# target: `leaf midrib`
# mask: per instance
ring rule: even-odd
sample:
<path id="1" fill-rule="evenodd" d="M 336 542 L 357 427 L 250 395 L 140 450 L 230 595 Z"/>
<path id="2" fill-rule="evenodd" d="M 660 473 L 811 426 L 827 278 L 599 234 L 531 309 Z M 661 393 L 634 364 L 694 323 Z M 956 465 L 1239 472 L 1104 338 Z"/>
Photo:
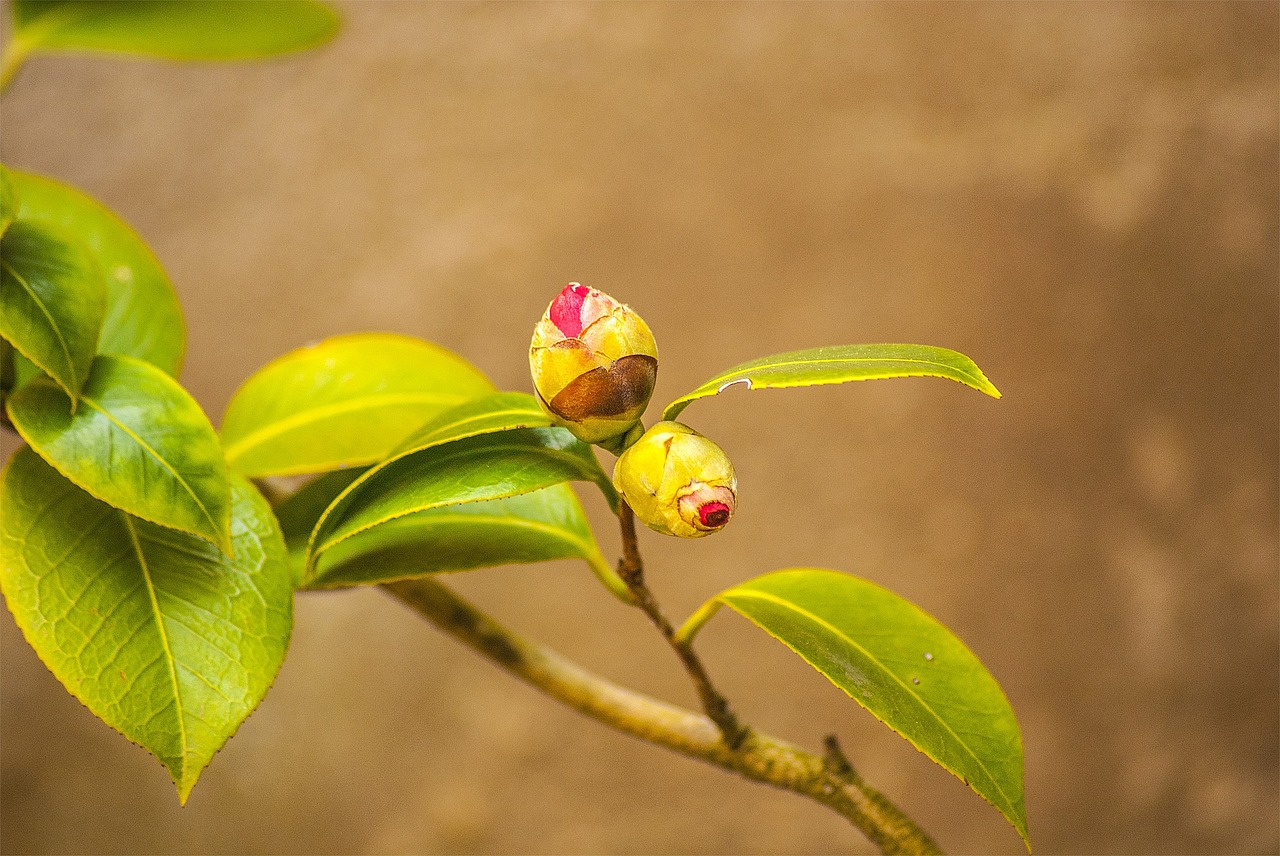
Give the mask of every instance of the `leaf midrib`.
<path id="1" fill-rule="evenodd" d="M 127 531 L 146 585 L 149 598 L 154 614 L 173 689 L 181 749 L 181 758 L 182 768 L 179 781 L 185 781 L 189 747 L 185 721 L 186 716 L 178 681 L 176 659 L 173 652 L 158 599 L 156 588 L 134 524 L 129 515 L 121 510 L 120 515 Z"/>
<path id="2" fill-rule="evenodd" d="M 1014 804 L 997 779 L 963 739 L 953 730 L 925 700 L 870 652 L 842 631 L 819 616 L 785 599 L 771 593 L 750 589 L 740 589 L 728 597 L 743 597 L 760 599 L 793 611 L 803 616 L 829 631 L 852 646 L 894 680 L 909 696 L 913 698 L 946 730 L 974 761 L 996 789 L 1010 811 L 1014 811 Z"/>

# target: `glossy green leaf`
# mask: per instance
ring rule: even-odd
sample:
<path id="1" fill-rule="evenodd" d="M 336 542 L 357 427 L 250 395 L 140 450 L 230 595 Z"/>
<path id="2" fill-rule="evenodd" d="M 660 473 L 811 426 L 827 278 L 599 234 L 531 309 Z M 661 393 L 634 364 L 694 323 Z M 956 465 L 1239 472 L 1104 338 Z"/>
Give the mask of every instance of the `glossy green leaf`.
<path id="1" fill-rule="evenodd" d="M 514 429 L 550 427 L 551 422 L 532 396 L 522 393 L 494 393 L 453 407 L 421 426 L 395 448 L 389 457 L 365 471 L 332 497 L 331 502 L 315 520 L 314 533 L 318 535 L 330 529 L 354 507 L 382 490 L 377 485 L 366 487 L 366 482 L 390 478 L 400 467 L 403 460 L 441 445 L 456 441 Z M 319 478 L 289 502 L 289 515 L 301 521 L 326 494 L 342 482 L 343 476 L 336 473 Z"/>
<path id="2" fill-rule="evenodd" d="M 19 389 L 7 402 L 9 416 L 22 437 L 63 475 L 95 497 L 140 518 L 205 538 L 227 550 L 231 549 L 229 527 L 231 503 L 227 468 L 214 430 L 197 403 L 178 383 L 151 364 L 126 357 L 101 355 L 96 358 L 73 415 L 66 394 L 46 378 L 37 379 Z"/>
<path id="3" fill-rule="evenodd" d="M 725 371 L 668 405 L 664 412 L 664 420 L 673 420 L 693 401 L 736 388 L 751 390 L 835 384 L 861 380 L 903 377 L 933 376 L 952 379 L 998 399 L 1000 394 L 971 359 L 957 352 L 932 346 L 900 344 L 872 344 L 825 347 L 773 355 L 741 364 Z"/>
<path id="4" fill-rule="evenodd" d="M 607 475 L 602 471 L 591 448 L 560 428 L 522 426 L 547 424 L 533 397 L 518 393 L 503 393 L 468 403 L 444 414 L 418 431 L 416 444 L 374 467 L 349 486 L 322 515 L 311 536 L 308 555 L 308 579 L 313 573 L 320 554 L 351 537 L 388 521 L 431 508 L 494 499 L 525 493 L 571 479 L 596 482 L 614 509 L 618 500 Z"/>
<path id="5" fill-rule="evenodd" d="M 397 445 L 392 454 L 393 458 L 459 439 L 518 428 L 550 427 L 552 423 L 533 397 L 525 393 L 501 392 L 474 399 L 456 406 L 421 426 Z"/>
<path id="6" fill-rule="evenodd" d="M 87 249 L 65 232 L 18 219 L 0 236 L 0 333 L 74 398 L 79 392 L 87 376 L 96 351 L 106 307 L 106 289 L 101 270 Z"/>
<path id="7" fill-rule="evenodd" d="M 475 367 L 455 354 L 429 342 L 402 335 L 377 333 L 338 336 L 294 351 L 267 365 L 243 384 L 230 402 L 223 420 L 222 435 L 231 469 L 251 477 L 308 473 L 371 463 L 385 456 L 414 429 L 451 407 L 494 391 L 492 385 Z"/>
<path id="8" fill-rule="evenodd" d="M 724 591 L 702 606 L 677 633 L 678 638 L 690 639 L 722 604 L 730 607 L 791 648 L 844 692 L 995 806 L 1017 830 L 1029 847 L 1023 795 L 1023 753 L 1019 727 L 1010 705 L 994 678 L 968 648 L 940 623 L 908 601 L 879 586 L 853 576 L 822 569 L 789 569 L 760 576 Z"/>
<path id="9" fill-rule="evenodd" d="M 99 202 L 72 187 L 36 174 L 10 171 L 19 200 L 17 220 L 55 229 L 81 242 L 95 258 L 106 282 L 106 312 L 97 346 L 98 352 L 131 356 L 148 361 L 176 378 L 180 369 L 185 342 L 185 331 L 180 306 L 167 274 L 145 243 L 127 224 Z"/>
<path id="10" fill-rule="evenodd" d="M 380 583 L 444 572 L 572 558 L 585 560 L 598 574 L 611 571 L 594 538 L 577 497 L 567 484 L 557 485 L 501 499 L 446 506 L 422 511 L 378 525 L 336 545 L 321 557 L 314 575 L 306 581 L 306 588 L 323 588 Z"/>
<path id="11" fill-rule="evenodd" d="M 96 0 L 14 0 L 14 38 L 23 54 L 35 51 L 84 51 L 132 53 L 177 60 L 230 60 L 256 58 L 311 48 L 328 41 L 337 31 L 339 20 L 335 12 L 324 4 L 303 0 L 131 0 L 127 2 L 100 2 Z"/>
<path id="12" fill-rule="evenodd" d="M 368 467 L 355 467 L 322 474 L 313 479 L 276 505 L 275 513 L 285 539 L 291 553 L 298 547 L 304 552 L 311 532 L 323 513 L 348 486 L 367 471 Z"/>
<path id="13" fill-rule="evenodd" d="M 38 655 L 67 689 L 101 719 L 153 753 L 168 769 L 184 802 L 206 764 L 262 699 L 283 662 L 292 626 L 292 591 L 284 544 L 268 505 L 246 481 L 236 479 L 232 520 L 234 561 L 199 539 L 141 521 L 95 499 L 63 478 L 29 448 L 23 448 L 10 461 L 0 486 L 0 586 L 19 627 Z"/>
<path id="14" fill-rule="evenodd" d="M 7 169 L 0 163 L 0 237 L 15 218 L 18 202 L 11 175 Z"/>

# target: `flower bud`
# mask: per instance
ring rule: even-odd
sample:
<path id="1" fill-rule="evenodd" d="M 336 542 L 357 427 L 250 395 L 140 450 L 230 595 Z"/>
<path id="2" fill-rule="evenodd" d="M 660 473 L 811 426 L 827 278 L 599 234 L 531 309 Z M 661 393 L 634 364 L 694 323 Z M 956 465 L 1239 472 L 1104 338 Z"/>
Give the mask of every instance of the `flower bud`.
<path id="1" fill-rule="evenodd" d="M 683 537 L 702 537 L 723 528 L 735 511 L 737 483 L 733 468 L 726 454 L 718 445 L 681 423 L 668 421 L 656 424 L 618 458 L 614 472 L 614 485 L 640 520 L 656 532 Z"/>
<path id="2" fill-rule="evenodd" d="M 657 370 L 657 352 L 654 338 L 644 321 L 631 309 L 599 291 L 570 282 L 552 302 L 534 332 L 530 350 L 530 367 L 540 404 L 554 422 L 565 427 L 584 442 L 597 443 L 619 437 L 639 422 L 653 391 Z"/>

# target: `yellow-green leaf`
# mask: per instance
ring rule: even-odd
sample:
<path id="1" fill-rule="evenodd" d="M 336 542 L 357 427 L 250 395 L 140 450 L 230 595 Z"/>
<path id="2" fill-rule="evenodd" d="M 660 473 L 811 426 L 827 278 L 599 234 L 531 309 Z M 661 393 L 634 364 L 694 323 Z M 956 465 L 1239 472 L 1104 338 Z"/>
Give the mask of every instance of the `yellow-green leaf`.
<path id="1" fill-rule="evenodd" d="M 62 230 L 20 219 L 13 222 L 0 239 L 0 334 L 50 377 L 74 400 L 88 376 L 102 329 L 106 305 L 106 288 L 101 270 L 83 244 Z"/>
<path id="2" fill-rule="evenodd" d="M 132 53 L 177 60 L 231 60 L 255 58 L 308 49 L 323 43 L 337 32 L 339 16 L 328 6 L 309 0 L 132 0 L 125 2 L 100 2 L 96 0 L 14 0 L 14 37 L 24 55 L 33 51 L 82 51 Z"/>
<path id="3" fill-rule="evenodd" d="M 57 473 L 28 447 L 13 456 L 0 483 L 0 588 L 27 641 L 63 685 L 101 719 L 153 753 L 169 770 L 183 803 L 211 758 L 263 698 L 283 661 L 292 625 L 292 592 L 284 544 L 268 505 L 246 481 L 236 479 L 232 518 L 233 560 L 200 539 L 137 519 L 90 496 Z"/>
<path id="4" fill-rule="evenodd" d="M 536 491 L 488 501 L 452 505 L 422 511 L 388 521 L 338 544 L 323 555 L 306 587 L 324 588 L 381 583 L 438 573 L 571 558 L 582 559 L 600 575 L 613 573 L 593 536 L 576 495 L 568 484 L 558 484 Z"/>
<path id="5" fill-rule="evenodd" d="M 33 448 L 67 478 L 98 499 L 142 519 L 208 539 L 228 552 L 231 548 L 230 524 L 231 500 L 227 469 L 215 432 L 197 403 L 179 384 L 152 364 L 127 357 L 98 355 L 73 415 L 67 394 L 46 378 L 38 378 L 19 389 L 7 402 L 7 411 L 17 430 Z"/>
<path id="6" fill-rule="evenodd" d="M 492 384 L 475 367 L 457 355 L 429 342 L 398 334 L 372 333 L 337 336 L 286 354 L 250 377 L 235 394 L 223 418 L 222 436 L 231 469 L 249 477 L 308 473 L 368 464 L 381 459 L 416 428 L 449 408 L 494 391 Z"/>
<path id="7" fill-rule="evenodd" d="M 1019 727 L 1012 709 L 997 682 L 972 652 L 942 624 L 903 598 L 866 580 L 829 570 L 801 568 L 770 573 L 725 590 L 703 605 L 678 632 L 676 637 L 689 640 L 721 605 L 728 605 L 789 647 L 856 701 L 995 806 L 1017 830 L 1029 847 L 1023 788 L 1023 752 Z"/>
<path id="8" fill-rule="evenodd" d="M 76 189 L 47 177 L 13 170 L 9 174 L 18 197 L 17 222 L 26 222 L 74 237 L 96 261 L 106 284 L 106 312 L 97 342 L 97 352 L 135 357 L 150 362 L 176 378 L 180 370 L 185 342 L 185 329 L 177 296 L 161 264 L 138 234 L 126 223 L 98 201 Z"/>
<path id="9" fill-rule="evenodd" d="M 321 516 L 310 538 L 306 578 L 309 585 L 321 554 L 349 538 L 388 521 L 428 509 L 513 496 L 573 479 L 595 482 L 615 508 L 617 497 L 606 474 L 602 471 L 590 447 L 577 440 L 564 429 L 545 427 L 548 421 L 531 396 L 519 393 L 501 393 L 461 405 L 422 427 L 394 456 L 370 469 L 348 487 Z"/>
<path id="10" fill-rule="evenodd" d="M 16 217 L 17 197 L 10 172 L 0 163 L 0 237 Z"/>
<path id="11" fill-rule="evenodd" d="M 663 420 L 674 420 L 693 401 L 722 393 L 730 389 L 767 389 L 833 384 L 872 379 L 929 376 L 951 379 L 998 399 L 1001 395 L 971 359 L 955 351 L 931 346 L 903 344 L 869 344 L 825 347 L 773 355 L 738 365 L 719 374 L 667 406 L 664 412 Z"/>

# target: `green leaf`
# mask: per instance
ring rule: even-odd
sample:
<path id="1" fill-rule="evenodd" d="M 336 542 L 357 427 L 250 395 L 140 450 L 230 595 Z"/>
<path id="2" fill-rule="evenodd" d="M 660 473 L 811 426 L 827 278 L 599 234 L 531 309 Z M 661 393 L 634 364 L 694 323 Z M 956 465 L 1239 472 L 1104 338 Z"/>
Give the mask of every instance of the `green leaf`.
<path id="1" fill-rule="evenodd" d="M 371 463 L 385 456 L 414 429 L 451 407 L 494 391 L 492 385 L 474 366 L 451 352 L 429 342 L 402 335 L 375 333 L 338 336 L 294 351 L 267 365 L 244 383 L 231 400 L 223 419 L 222 436 L 232 470 L 251 477 L 308 473 Z"/>
<path id="2" fill-rule="evenodd" d="M 127 2 L 99 2 L 95 0 L 14 0 L 14 36 L 24 54 L 33 51 L 84 51 L 133 53 L 176 60 L 230 60 L 256 58 L 311 48 L 328 41 L 336 32 L 340 21 L 336 13 L 325 5 L 307 0 L 131 0 Z"/>
<path id="3" fill-rule="evenodd" d="M 954 380 L 999 399 L 1000 394 L 971 359 L 957 352 L 932 346 L 901 344 L 871 344 L 825 347 L 774 355 L 747 362 L 725 371 L 668 405 L 664 412 L 663 420 L 673 420 L 693 401 L 718 394 L 731 388 L 764 389 L 835 384 L 861 380 L 902 377 L 934 376 Z"/>
<path id="4" fill-rule="evenodd" d="M 499 392 L 459 404 L 424 424 L 398 444 L 392 453 L 393 458 L 459 439 L 518 428 L 550 427 L 553 423 L 532 396 L 524 393 Z"/>
<path id="5" fill-rule="evenodd" d="M 16 388 L 15 352 L 13 346 L 6 339 L 0 338 L 0 409 L 4 408 L 9 392 Z"/>
<path id="6" fill-rule="evenodd" d="M 600 574 L 611 570 L 596 543 L 576 495 L 567 484 L 558 484 L 535 491 L 495 500 L 454 505 L 422 511 L 381 524 L 341 542 L 324 554 L 306 587 L 321 588 L 380 583 L 444 572 L 563 559 L 581 558 Z"/>
<path id="7" fill-rule="evenodd" d="M 283 662 L 292 626 L 292 594 L 284 544 L 268 505 L 246 481 L 236 479 L 232 520 L 234 561 L 199 539 L 142 521 L 98 501 L 63 478 L 28 447 L 13 456 L 0 484 L 0 587 L 25 638 L 56 677 L 97 716 L 154 754 L 168 769 L 184 802 L 206 764 L 262 699 Z"/>
<path id="8" fill-rule="evenodd" d="M 64 392 L 47 379 L 38 379 L 17 390 L 6 406 L 16 429 L 33 448 L 67 478 L 98 499 L 140 518 L 208 539 L 228 552 L 231 548 L 230 524 L 231 500 L 227 470 L 215 432 L 197 403 L 177 382 L 149 363 L 126 357 L 99 355 L 81 394 L 75 415 Z"/>
<path id="9" fill-rule="evenodd" d="M 917 607 L 889 591 L 857 577 L 821 569 L 789 569 L 760 576 L 722 592 L 702 606 L 677 633 L 677 639 L 689 640 L 721 605 L 727 605 L 785 644 L 870 712 L 994 805 L 1011 823 L 1029 846 L 1023 795 L 1023 754 L 1020 732 L 1012 708 L 992 675 L 952 632 Z"/>
<path id="10" fill-rule="evenodd" d="M 18 201 L 10 172 L 0 163 L 0 237 L 15 218 Z"/>
<path id="11" fill-rule="evenodd" d="M 374 467 L 350 485 L 322 515 L 311 535 L 308 554 L 308 581 L 314 574 L 317 560 L 322 553 L 354 535 L 388 521 L 432 508 L 513 496 L 573 479 L 596 482 L 614 509 L 618 500 L 609 480 L 597 461 L 591 448 L 560 428 L 524 426 L 546 426 L 547 419 L 531 396 L 519 393 L 502 393 L 464 404 L 425 426 L 416 434 L 416 444 Z"/>
<path id="12" fill-rule="evenodd" d="M 326 509 L 349 485 L 367 471 L 369 467 L 355 467 L 348 469 L 334 471 L 317 476 L 285 499 L 275 507 L 275 513 L 286 542 L 292 552 L 296 546 L 304 551 L 311 532 Z"/>
<path id="13" fill-rule="evenodd" d="M 103 324 L 106 302 L 106 289 L 101 271 L 86 248 L 63 232 L 18 219 L 0 236 L 0 334 L 60 385 L 74 400 L 89 373 Z"/>
<path id="14" fill-rule="evenodd" d="M 105 279 L 107 309 L 97 347 L 99 353 L 127 355 L 148 361 L 176 378 L 180 369 L 185 342 L 185 331 L 178 299 L 164 269 L 142 239 L 122 220 L 96 200 L 67 185 L 38 175 L 13 170 L 10 174 L 19 198 L 17 220 L 48 227 L 73 236 L 94 256 Z"/>
<path id="15" fill-rule="evenodd" d="M 308 554 L 308 581 L 313 575 L 317 560 L 323 553 L 351 537 L 386 522 L 428 509 L 511 496 L 571 480 L 595 481 L 603 489 L 608 483 L 590 448 L 561 428 L 515 429 L 459 440 L 401 458 L 385 468 L 372 470 L 338 499 L 313 531 Z"/>

